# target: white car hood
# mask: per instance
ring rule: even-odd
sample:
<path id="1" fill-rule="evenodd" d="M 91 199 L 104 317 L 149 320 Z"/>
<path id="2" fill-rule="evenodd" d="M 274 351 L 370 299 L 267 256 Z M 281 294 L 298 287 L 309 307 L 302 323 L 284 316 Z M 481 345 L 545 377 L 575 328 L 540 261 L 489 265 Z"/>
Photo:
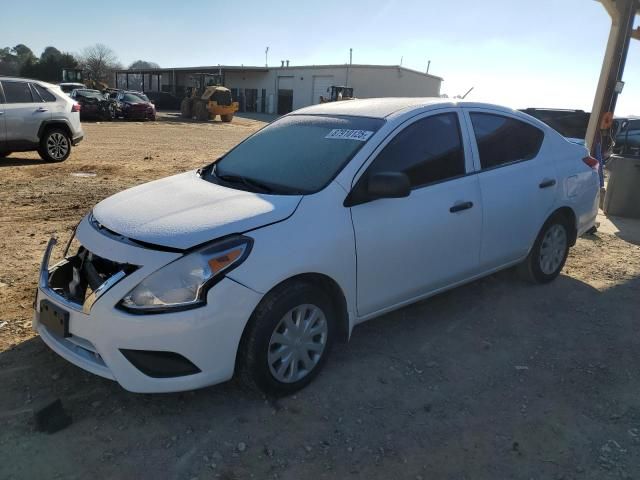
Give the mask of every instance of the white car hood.
<path id="1" fill-rule="evenodd" d="M 301 196 L 287 195 L 266 195 L 224 187 L 201 179 L 196 172 L 192 171 L 151 182 L 120 192 L 104 200 L 94 207 L 93 216 L 102 226 L 131 239 L 171 248 L 186 249 L 232 233 L 240 233 L 285 219 L 293 213 L 301 200 Z"/>

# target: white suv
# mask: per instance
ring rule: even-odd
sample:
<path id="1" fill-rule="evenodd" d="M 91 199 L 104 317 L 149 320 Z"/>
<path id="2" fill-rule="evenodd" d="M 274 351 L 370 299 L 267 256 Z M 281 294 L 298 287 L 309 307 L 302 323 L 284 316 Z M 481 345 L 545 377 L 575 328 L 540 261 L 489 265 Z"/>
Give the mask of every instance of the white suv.
<path id="1" fill-rule="evenodd" d="M 37 151 L 42 159 L 49 162 L 60 162 L 67 159 L 71 151 L 71 147 L 83 140 L 83 132 L 80 121 L 80 105 L 63 93 L 58 86 L 39 81 L 20 78 L 0 77 L 0 159 L 15 151 Z"/>

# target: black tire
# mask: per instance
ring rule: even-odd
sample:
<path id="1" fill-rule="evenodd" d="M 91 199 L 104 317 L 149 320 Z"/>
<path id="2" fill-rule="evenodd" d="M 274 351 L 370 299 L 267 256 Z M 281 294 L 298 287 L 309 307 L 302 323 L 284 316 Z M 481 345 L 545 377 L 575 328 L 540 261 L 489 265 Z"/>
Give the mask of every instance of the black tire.
<path id="1" fill-rule="evenodd" d="M 566 261 L 570 247 L 571 231 L 569 223 L 564 215 L 560 214 L 555 214 L 547 220 L 541 229 L 529 254 L 526 260 L 520 265 L 519 270 L 522 277 L 530 282 L 542 284 L 551 282 L 559 275 Z M 547 241 L 547 236 L 557 232 L 563 232 L 565 240 L 563 249 L 556 249 L 556 260 L 550 264 L 544 265 L 545 260 L 541 254 L 542 247 Z"/>
<path id="2" fill-rule="evenodd" d="M 328 295 L 323 291 L 309 283 L 298 282 L 283 285 L 267 295 L 258 306 L 250 318 L 239 349 L 238 360 L 239 377 L 244 384 L 253 389 L 257 388 L 267 394 L 275 396 L 289 395 L 305 387 L 318 375 L 326 362 L 330 352 L 335 334 L 336 316 L 332 302 Z M 304 377 L 296 381 L 288 382 L 281 381 L 274 377 L 269 366 L 269 349 L 272 336 L 285 315 L 298 306 L 307 304 L 314 306 L 320 309 L 325 316 L 327 329 L 325 345 L 317 362 Z"/>
<path id="3" fill-rule="evenodd" d="M 192 118 L 193 112 L 192 103 L 193 105 L 192 99 L 188 98 L 184 98 L 181 102 L 180 107 L 181 113 L 181 117 L 186 118 Z"/>
<path id="4" fill-rule="evenodd" d="M 224 122 L 232 122 L 233 118 L 233 114 L 224 114 L 226 115 L 221 115 L 221 121 Z"/>
<path id="5" fill-rule="evenodd" d="M 207 109 L 207 105 L 203 102 L 198 101 L 200 102 L 195 103 L 194 112 L 196 119 L 200 121 L 207 121 L 210 119 L 210 115 L 208 110 Z"/>
<path id="6" fill-rule="evenodd" d="M 109 105 L 105 110 L 103 120 L 106 121 L 113 121 L 116 117 L 115 107 L 113 105 Z"/>
<path id="7" fill-rule="evenodd" d="M 43 136 L 42 136 L 38 150 L 40 157 L 47 162 L 63 162 L 70 156 L 72 146 L 70 138 L 66 131 L 56 128 L 52 128 L 45 131 Z M 61 149 L 56 149 L 53 145 L 59 145 Z"/>

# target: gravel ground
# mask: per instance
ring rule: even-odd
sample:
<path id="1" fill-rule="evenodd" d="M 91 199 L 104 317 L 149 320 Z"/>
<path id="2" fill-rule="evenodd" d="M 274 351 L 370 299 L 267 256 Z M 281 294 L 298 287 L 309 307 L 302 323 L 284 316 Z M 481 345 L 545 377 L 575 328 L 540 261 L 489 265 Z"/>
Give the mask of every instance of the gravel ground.
<path id="1" fill-rule="evenodd" d="M 264 124 L 260 120 L 236 118 L 232 125 L 185 123 L 168 116 L 155 123 L 85 124 L 86 139 L 63 165 L 41 164 L 33 154 L 17 154 L 0 161 L 0 380 L 0 478 L 107 478 L 246 479 L 354 478 L 371 479 L 615 479 L 640 477 L 640 278 L 640 238 L 603 232 L 577 241 L 562 276 L 550 285 L 532 286 L 519 281 L 512 271 L 505 271 L 356 327 L 351 343 L 337 346 L 322 375 L 298 395 L 275 401 L 244 390 L 234 382 L 183 394 L 145 395 L 127 393 L 114 383 L 86 373 L 51 353 L 30 329 L 32 296 L 42 249 L 52 232 L 63 236 L 99 200 L 126 187 L 205 164 Z M 52 435 L 35 432 L 32 409 L 59 397 L 73 418 L 72 426 Z"/>

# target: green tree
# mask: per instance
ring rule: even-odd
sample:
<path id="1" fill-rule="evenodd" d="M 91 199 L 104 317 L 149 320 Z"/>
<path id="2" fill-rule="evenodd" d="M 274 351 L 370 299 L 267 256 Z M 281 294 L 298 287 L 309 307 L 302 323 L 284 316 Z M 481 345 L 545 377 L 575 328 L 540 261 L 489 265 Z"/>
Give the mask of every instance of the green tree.
<path id="1" fill-rule="evenodd" d="M 30 60 L 23 64 L 20 70 L 20 75 L 25 77 L 37 79 L 50 82 L 58 82 L 62 80 L 62 70 L 65 68 L 73 68 L 77 67 L 78 62 L 71 54 L 62 52 L 53 46 L 46 47 L 37 61 Z"/>

